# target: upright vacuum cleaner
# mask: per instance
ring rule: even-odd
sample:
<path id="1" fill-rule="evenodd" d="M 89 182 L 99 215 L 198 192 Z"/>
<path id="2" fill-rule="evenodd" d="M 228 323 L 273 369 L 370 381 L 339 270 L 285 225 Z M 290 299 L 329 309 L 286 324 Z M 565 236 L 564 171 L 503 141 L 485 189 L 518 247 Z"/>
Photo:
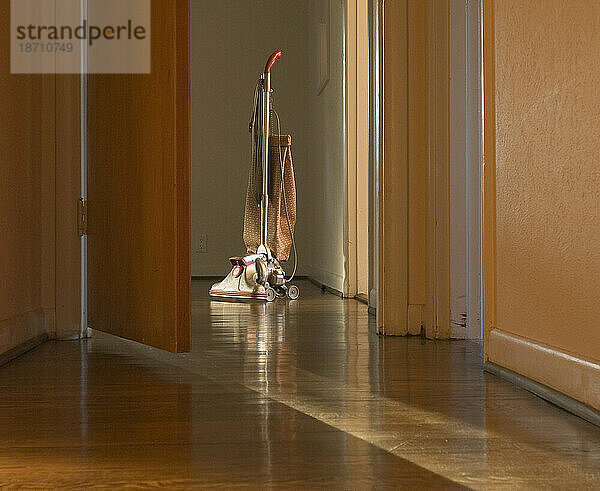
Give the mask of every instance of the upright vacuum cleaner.
<path id="1" fill-rule="evenodd" d="M 271 68 L 282 55 L 282 51 L 276 51 L 269 58 L 255 90 L 253 111 L 249 127 L 252 138 L 252 164 L 246 204 L 246 213 L 244 227 L 244 238 L 249 254 L 243 257 L 230 257 L 232 270 L 221 282 L 213 284 L 208 295 L 221 299 L 257 299 L 269 302 L 281 297 L 286 297 L 292 300 L 298 299 L 299 287 L 289 284 L 295 274 L 297 264 L 296 249 L 293 232 L 295 221 L 295 187 L 291 157 L 291 136 L 281 135 L 279 116 L 272 109 L 271 92 Z M 288 280 L 278 260 L 286 260 L 290 253 L 290 244 L 294 251 L 294 272 Z M 275 115 L 279 133 L 273 136 L 270 131 L 271 123 L 271 111 Z M 278 168 L 272 168 L 274 158 L 278 157 Z M 269 201 L 274 194 L 278 199 L 274 204 Z M 256 239 L 252 238 L 256 229 Z"/>

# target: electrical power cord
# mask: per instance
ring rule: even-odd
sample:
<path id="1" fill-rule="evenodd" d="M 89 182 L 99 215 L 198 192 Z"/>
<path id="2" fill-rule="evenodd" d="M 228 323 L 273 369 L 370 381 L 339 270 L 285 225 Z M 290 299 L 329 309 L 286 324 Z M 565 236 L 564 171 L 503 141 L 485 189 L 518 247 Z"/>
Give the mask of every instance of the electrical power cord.
<path id="1" fill-rule="evenodd" d="M 289 215 L 286 192 L 284 183 L 285 169 L 285 163 L 283 162 L 281 142 L 281 125 L 279 115 L 275 110 L 271 109 L 277 120 L 278 138 L 279 162 L 281 174 L 281 189 L 283 194 L 285 214 L 286 214 L 286 220 L 291 237 L 293 251 L 294 253 L 294 268 L 290 277 L 284 282 L 291 282 L 295 276 L 297 270 L 298 260 L 297 250 L 295 240 L 295 235 L 292 229 Z"/>

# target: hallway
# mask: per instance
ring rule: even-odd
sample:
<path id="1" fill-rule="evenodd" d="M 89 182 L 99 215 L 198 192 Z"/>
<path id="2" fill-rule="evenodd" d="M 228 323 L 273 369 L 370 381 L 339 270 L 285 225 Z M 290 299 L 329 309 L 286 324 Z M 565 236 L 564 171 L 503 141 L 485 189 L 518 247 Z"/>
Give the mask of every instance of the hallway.
<path id="1" fill-rule="evenodd" d="M 193 282 L 193 352 L 187 355 L 175 355 L 99 333 L 85 343 L 49 342 L 1 368 L 0 439 L 0 485 L 50 488 L 103 486 L 111 488 L 127 485 L 188 489 L 200 486 L 229 487 L 237 486 L 363 489 L 375 486 L 394 488 L 449 488 L 461 485 L 477 489 L 534 488 L 580 489 L 600 486 L 600 429 L 496 377 L 481 371 L 481 346 L 467 342 L 434 342 L 419 338 L 380 338 L 363 304 L 325 294 L 308 282 L 299 282 L 303 297 L 295 302 L 237 304 L 211 302 L 206 295 L 209 281 Z"/>

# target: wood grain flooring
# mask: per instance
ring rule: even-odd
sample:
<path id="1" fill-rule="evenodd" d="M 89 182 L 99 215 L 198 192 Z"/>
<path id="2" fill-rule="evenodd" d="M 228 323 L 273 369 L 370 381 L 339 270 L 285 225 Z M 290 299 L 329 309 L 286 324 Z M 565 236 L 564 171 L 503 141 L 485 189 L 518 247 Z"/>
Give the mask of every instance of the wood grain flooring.
<path id="1" fill-rule="evenodd" d="M 207 299 L 208 282 L 194 281 L 192 289 L 193 352 L 180 356 L 99 333 L 86 342 L 49 342 L 0 368 L 0 484 L 4 487 L 89 489 L 94 488 L 252 488 L 285 487 L 307 489 L 451 489 L 465 486 L 476 489 L 591 489 L 600 487 L 600 429 L 482 371 L 480 346 L 474 343 L 429 341 L 419 338 L 380 338 L 364 304 L 323 293 L 307 282 L 300 282 L 302 297 L 296 302 L 226 304 Z"/>

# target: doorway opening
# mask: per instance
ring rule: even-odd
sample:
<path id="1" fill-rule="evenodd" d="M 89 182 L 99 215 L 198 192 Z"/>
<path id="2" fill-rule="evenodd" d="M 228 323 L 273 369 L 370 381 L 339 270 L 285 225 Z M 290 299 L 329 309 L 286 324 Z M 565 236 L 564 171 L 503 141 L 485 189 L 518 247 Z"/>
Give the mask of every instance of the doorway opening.
<path id="1" fill-rule="evenodd" d="M 431 339 L 481 338 L 481 138 L 481 2 L 477 0 L 386 2 L 379 0 L 379 37 L 380 84 L 379 102 L 378 161 L 379 233 L 377 324 L 380 333 L 386 335 L 424 335 Z"/>
<path id="2" fill-rule="evenodd" d="M 172 23 L 154 34 L 153 73 L 147 78 L 94 76 L 89 79 L 87 116 L 93 200 L 98 203 L 117 188 L 122 202 L 110 201 L 111 208 L 90 207 L 94 246 L 110 266 L 92 264 L 93 294 L 107 302 L 90 304 L 93 324 L 142 341 L 181 350 L 170 330 L 187 329 L 189 275 L 222 279 L 230 269 L 227 258 L 247 252 L 242 239 L 243 210 L 250 162 L 250 137 L 246 134 L 255 84 L 267 55 L 279 48 L 285 53 L 273 72 L 274 104 L 281 116 L 282 132 L 291 134 L 298 195 L 298 274 L 340 295 L 369 301 L 381 319 L 386 314 L 384 292 L 389 291 L 388 305 L 400 305 L 405 310 L 395 317 L 405 333 L 422 334 L 426 317 L 434 318 L 432 337 L 479 337 L 480 329 L 468 334 L 469 315 L 475 327 L 480 304 L 480 260 L 465 260 L 480 255 L 480 211 L 470 205 L 479 206 L 479 171 L 477 98 L 480 67 L 472 79 L 473 50 L 480 54 L 479 37 L 466 27 L 480 29 L 479 1 L 454 2 L 454 18 L 436 3 L 411 3 L 425 17 L 430 14 L 434 28 L 462 39 L 462 59 L 449 57 L 447 42 L 451 35 L 428 39 L 425 22 L 416 48 L 412 31 L 398 29 L 392 13 L 407 22 L 407 11 L 390 2 L 384 17 L 380 2 L 306 0 L 302 2 L 264 0 L 260 3 L 231 1 L 182 3 L 186 8 L 152 7 Z M 408 49 L 389 53 L 396 57 L 425 47 L 435 53 L 421 66 L 424 83 L 418 84 L 411 64 L 380 60 L 380 41 L 390 35 Z M 191 76 L 191 207 L 181 189 L 187 188 L 185 169 L 189 149 L 178 137 L 187 133 L 187 77 Z M 140 117 L 120 118 L 118 127 L 110 124 L 107 100 L 128 109 L 128 114 L 146 114 L 147 126 L 139 126 Z M 409 144 L 407 128 L 417 121 L 423 145 L 417 155 Z M 446 75 L 429 69 L 441 59 L 458 74 L 449 88 Z M 397 242 L 389 241 L 392 221 L 401 219 L 406 228 Z M 136 230 L 155 249 L 139 255 L 139 240 L 123 231 Z M 441 101 L 446 98 L 461 124 L 450 126 Z M 398 139 L 388 132 L 386 116 L 404 118 L 396 127 Z M 379 96 L 394 82 L 402 90 L 386 100 Z M 384 171 L 380 163 L 393 157 L 397 176 Z M 112 251 L 125 251 L 130 268 L 124 269 Z M 418 175 L 408 170 L 416 155 L 423 161 Z M 146 103 L 144 96 L 161 93 L 160 105 Z M 425 151 L 440 139 L 449 147 Z M 115 295 L 114 278 L 121 278 L 122 293 Z M 174 43 L 175 50 L 160 50 L 161 41 Z M 451 317 L 464 332 L 451 333 Z M 409 68 L 401 78 L 393 73 L 398 66 Z M 128 331 L 119 328 L 136 322 L 141 329 Z M 416 233 L 410 226 L 415 217 L 422 221 Z M 409 207 L 418 201 L 421 208 L 409 216 Z M 383 17 L 394 32 L 380 30 Z M 192 224 L 189 241 L 186 235 L 189 212 Z M 421 283 L 417 290 L 408 282 L 416 278 Z M 463 30 L 455 26 L 461 11 Z M 155 340 L 151 336 L 164 330 L 166 334 Z M 172 71 L 177 72 L 177 85 L 172 84 Z M 452 183 L 461 181 L 460 189 L 451 188 Z M 152 322 L 156 325 L 148 335 L 147 326 Z M 402 288 L 388 288 L 390 280 Z M 191 26 L 185 13 L 191 8 Z M 110 319 L 97 320 L 108 311 Z M 187 36 L 187 27 L 191 28 L 191 44 Z M 389 276 L 382 275 L 384 261 Z M 441 326 L 449 332 L 438 336 Z M 387 151 L 391 141 L 395 155 Z M 458 277 L 461 285 L 450 285 Z"/>
<path id="3" fill-rule="evenodd" d="M 222 279 L 231 269 L 228 257 L 247 254 L 242 235 L 245 199 L 251 158 L 248 128 L 254 88 L 268 54 L 279 48 L 284 54 L 272 71 L 273 105 L 280 116 L 282 134 L 290 134 L 297 192 L 297 219 L 295 233 L 298 256 L 297 277 L 309 280 L 338 295 L 368 301 L 371 281 L 370 201 L 371 193 L 369 142 L 370 101 L 369 96 L 369 2 L 352 2 L 313 0 L 296 1 L 264 0 L 249 2 L 228 0 L 217 2 L 191 2 L 191 126 L 192 158 L 191 201 L 191 272 L 194 279 Z M 292 258 L 283 266 L 288 276 L 293 269 Z"/>
<path id="4" fill-rule="evenodd" d="M 298 195 L 297 224 L 298 274 L 340 296 L 353 297 L 358 293 L 357 276 L 361 276 L 360 291 L 365 296 L 365 265 L 373 264 L 372 239 L 365 258 L 364 232 L 373 233 L 372 221 L 366 230 L 364 196 L 373 193 L 364 177 L 369 174 L 368 131 L 368 41 L 368 2 L 326 0 L 241 2 L 237 1 L 193 2 L 180 0 L 170 3 L 151 3 L 152 17 L 163 20 L 152 31 L 152 70 L 150 74 L 87 75 L 82 97 L 81 128 L 85 146 L 81 156 L 82 172 L 87 175 L 90 204 L 85 219 L 89 223 L 87 275 L 82 275 L 82 325 L 171 351 L 187 351 L 190 346 L 190 276 L 223 278 L 230 269 L 228 257 L 246 253 L 242 237 L 244 203 L 250 159 L 250 139 L 247 130 L 255 84 L 268 54 L 282 48 L 284 57 L 273 70 L 274 103 L 281 117 L 282 132 L 291 134 Z M 358 71 L 363 70 L 360 86 L 366 100 L 357 100 Z M 364 206 L 357 210 L 357 193 Z M 121 111 L 115 120 L 112 107 Z"/>

